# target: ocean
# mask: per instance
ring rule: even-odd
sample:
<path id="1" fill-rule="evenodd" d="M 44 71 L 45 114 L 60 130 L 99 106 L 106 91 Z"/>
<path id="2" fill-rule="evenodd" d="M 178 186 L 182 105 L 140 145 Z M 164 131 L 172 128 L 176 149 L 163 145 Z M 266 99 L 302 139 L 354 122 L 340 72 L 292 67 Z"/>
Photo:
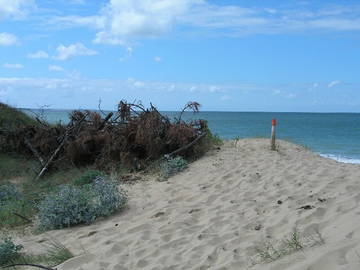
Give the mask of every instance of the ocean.
<path id="1" fill-rule="evenodd" d="M 207 120 L 210 128 L 213 133 L 224 139 L 263 137 L 270 137 L 271 129 L 271 119 L 277 118 L 277 138 L 284 139 L 308 147 L 313 151 L 325 157 L 334 159 L 340 162 L 360 164 L 360 113 L 290 113 L 268 112 L 200 112 L 196 114 L 186 112 L 183 117 L 184 120 L 201 119 Z M 45 119 L 53 124 L 57 122 L 68 123 L 68 118 L 69 110 L 55 110 L 51 109 L 39 110 L 22 109 L 30 115 L 42 113 Z M 180 114 L 177 112 L 162 112 L 172 119 Z"/>

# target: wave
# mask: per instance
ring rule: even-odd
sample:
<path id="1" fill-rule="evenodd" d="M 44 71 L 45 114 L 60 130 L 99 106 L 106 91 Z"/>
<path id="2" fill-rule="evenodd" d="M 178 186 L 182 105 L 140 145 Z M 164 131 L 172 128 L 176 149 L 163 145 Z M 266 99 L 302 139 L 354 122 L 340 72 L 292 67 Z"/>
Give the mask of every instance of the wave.
<path id="1" fill-rule="evenodd" d="M 360 164 L 360 159 L 350 158 L 339 156 L 337 156 L 333 154 L 320 154 L 320 156 L 331 159 L 335 160 L 342 163 L 356 164 Z"/>

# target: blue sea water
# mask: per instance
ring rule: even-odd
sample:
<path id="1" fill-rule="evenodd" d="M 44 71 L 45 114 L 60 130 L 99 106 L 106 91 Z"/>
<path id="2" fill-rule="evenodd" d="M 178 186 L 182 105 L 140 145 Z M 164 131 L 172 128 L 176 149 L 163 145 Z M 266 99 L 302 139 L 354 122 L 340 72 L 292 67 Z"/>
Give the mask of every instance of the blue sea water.
<path id="1" fill-rule="evenodd" d="M 277 138 L 286 139 L 298 144 L 306 146 L 315 152 L 329 158 L 335 159 L 341 162 L 352 163 L 360 163 L 360 114 L 356 113 L 290 113 L 268 112 L 201 112 L 196 114 L 186 112 L 183 117 L 184 120 L 199 119 L 206 119 L 212 132 L 224 139 L 259 137 L 270 137 L 271 127 L 271 119 L 276 118 L 278 123 L 277 128 Z M 64 110 L 43 110 L 44 118 L 53 123 L 60 121 L 64 123 L 68 122 L 68 115 L 70 111 Z M 162 112 L 172 119 L 178 116 L 179 112 Z M 39 114 L 40 110 L 31 110 Z M 24 111 L 31 114 L 29 110 Z"/>

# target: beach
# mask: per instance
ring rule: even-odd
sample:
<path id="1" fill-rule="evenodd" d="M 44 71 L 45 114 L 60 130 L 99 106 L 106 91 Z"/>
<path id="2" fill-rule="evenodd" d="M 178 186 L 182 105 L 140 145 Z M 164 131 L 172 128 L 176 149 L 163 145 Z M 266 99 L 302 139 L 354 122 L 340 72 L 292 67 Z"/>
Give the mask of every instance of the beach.
<path id="1" fill-rule="evenodd" d="M 360 228 L 359 193 L 360 165 L 347 164 L 324 158 L 299 145 L 279 140 L 277 151 L 270 151 L 269 139 L 242 139 L 237 141 L 226 141 L 223 145 L 190 164 L 188 169 L 164 182 L 150 180 L 120 185 L 128 191 L 129 204 L 126 210 L 88 226 L 78 226 L 67 229 L 49 231 L 44 234 L 23 236 L 19 239 L 27 251 L 36 252 L 41 244 L 51 239 L 55 239 L 71 250 L 75 257 L 55 267 L 59 270 L 142 269 L 313 269 L 319 270 L 360 269 Z M 293 250 L 280 246 L 295 232 L 302 236 L 301 247 Z M 264 249 L 271 246 L 278 251 L 284 251 L 282 255 L 269 260 L 264 255 Z"/>

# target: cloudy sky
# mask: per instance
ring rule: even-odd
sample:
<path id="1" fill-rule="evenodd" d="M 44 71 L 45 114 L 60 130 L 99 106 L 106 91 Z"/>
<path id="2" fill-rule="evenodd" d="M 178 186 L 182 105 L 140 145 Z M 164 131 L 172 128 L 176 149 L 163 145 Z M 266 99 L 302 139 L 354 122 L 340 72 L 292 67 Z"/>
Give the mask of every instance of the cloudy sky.
<path id="1" fill-rule="evenodd" d="M 233 111 L 299 111 L 322 112 L 360 112 L 360 2 L 348 0 L 329 1 L 257 0 L 0 0 L 0 101 L 16 106 L 36 108 L 46 105 L 52 108 L 96 108 L 100 98 L 103 109 L 113 109 L 119 100 L 151 102 L 163 110 L 176 110 L 189 100 L 197 101 L 203 105 L 203 110 Z"/>

